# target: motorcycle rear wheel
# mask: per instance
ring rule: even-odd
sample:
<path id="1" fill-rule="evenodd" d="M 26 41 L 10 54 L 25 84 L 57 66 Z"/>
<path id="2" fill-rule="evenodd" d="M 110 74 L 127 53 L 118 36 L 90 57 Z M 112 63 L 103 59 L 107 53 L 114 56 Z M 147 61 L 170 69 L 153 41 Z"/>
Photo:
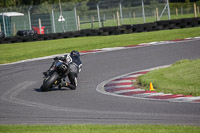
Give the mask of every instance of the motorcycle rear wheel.
<path id="1" fill-rule="evenodd" d="M 54 82 L 58 79 L 59 76 L 57 72 L 54 72 L 48 79 L 44 81 L 42 87 L 41 85 L 40 89 L 42 92 L 49 91 Z"/>

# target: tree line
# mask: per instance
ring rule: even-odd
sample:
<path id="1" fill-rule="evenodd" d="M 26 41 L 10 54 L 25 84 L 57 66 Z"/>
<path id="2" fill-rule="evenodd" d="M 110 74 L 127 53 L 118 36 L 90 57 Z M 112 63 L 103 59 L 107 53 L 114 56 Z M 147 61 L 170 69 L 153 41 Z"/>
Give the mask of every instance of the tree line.
<path id="1" fill-rule="evenodd" d="M 55 4 L 59 3 L 59 1 L 59 0 L 0 0 L 0 7 L 4 7 L 15 6 L 32 5 L 39 5 L 43 3 Z M 60 0 L 61 3 L 62 1 L 62 3 L 67 2 L 74 2 L 74 3 L 86 1 L 94 1 L 92 0 Z"/>

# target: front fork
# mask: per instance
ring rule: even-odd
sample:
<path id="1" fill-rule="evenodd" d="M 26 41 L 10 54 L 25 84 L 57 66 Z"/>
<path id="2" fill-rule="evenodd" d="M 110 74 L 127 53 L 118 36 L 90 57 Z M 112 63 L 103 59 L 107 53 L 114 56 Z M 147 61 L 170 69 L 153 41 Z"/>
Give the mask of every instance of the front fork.
<path id="1" fill-rule="evenodd" d="M 62 76 L 62 77 L 57 79 L 54 83 L 55 86 L 62 86 L 62 83 L 66 81 L 65 78 L 67 76 Z"/>

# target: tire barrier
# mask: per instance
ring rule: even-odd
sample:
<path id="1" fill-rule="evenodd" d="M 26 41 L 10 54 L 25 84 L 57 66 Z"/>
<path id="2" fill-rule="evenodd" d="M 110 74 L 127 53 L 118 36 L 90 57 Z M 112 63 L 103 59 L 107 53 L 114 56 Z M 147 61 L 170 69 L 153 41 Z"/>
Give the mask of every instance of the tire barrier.
<path id="1" fill-rule="evenodd" d="M 0 32 L 0 38 L 4 38 L 5 36 L 3 32 Z"/>
<path id="2" fill-rule="evenodd" d="M 39 36 L 35 31 L 31 30 L 22 30 L 17 32 L 17 36 L 11 37 L 5 37 L 3 33 L 1 31 L 0 34 L 0 44 L 12 43 L 23 42 L 39 41 L 46 40 L 50 40 L 66 38 L 82 37 L 89 36 L 101 36 L 116 35 L 134 33 L 146 32 L 164 30 L 175 29 L 184 28 L 195 27 L 200 26 L 200 18 L 183 18 L 185 19 L 165 20 L 155 22 L 142 24 L 126 25 L 110 27 L 105 27 L 98 29 L 86 29 L 78 31 L 69 32 L 59 33 L 39 34 Z"/>
<path id="3" fill-rule="evenodd" d="M 37 35 L 37 32 L 33 30 L 20 30 L 17 32 L 17 36 L 32 36 Z"/>

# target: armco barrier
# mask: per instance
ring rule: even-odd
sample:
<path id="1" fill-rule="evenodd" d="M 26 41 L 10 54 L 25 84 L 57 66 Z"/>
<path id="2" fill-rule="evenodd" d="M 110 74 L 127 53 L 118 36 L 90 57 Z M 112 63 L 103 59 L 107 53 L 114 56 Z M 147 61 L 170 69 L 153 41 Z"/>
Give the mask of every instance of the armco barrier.
<path id="1" fill-rule="evenodd" d="M 6 37 L 0 37 L 0 44 L 10 43 L 23 42 L 38 41 L 45 40 L 49 40 L 67 38 L 79 37 L 92 36 L 103 36 L 114 35 L 125 34 L 134 33 L 145 32 L 154 31 L 171 29 L 186 28 L 200 26 L 200 18 L 187 18 L 183 19 L 169 20 L 164 20 L 150 23 L 140 24 L 130 25 L 126 25 L 111 27 L 104 27 L 97 30 L 98 29 L 86 29 L 78 31 L 69 32 L 59 33 L 54 33 L 37 35 L 27 36 L 20 36 L 10 37 L 4 38 Z"/>

